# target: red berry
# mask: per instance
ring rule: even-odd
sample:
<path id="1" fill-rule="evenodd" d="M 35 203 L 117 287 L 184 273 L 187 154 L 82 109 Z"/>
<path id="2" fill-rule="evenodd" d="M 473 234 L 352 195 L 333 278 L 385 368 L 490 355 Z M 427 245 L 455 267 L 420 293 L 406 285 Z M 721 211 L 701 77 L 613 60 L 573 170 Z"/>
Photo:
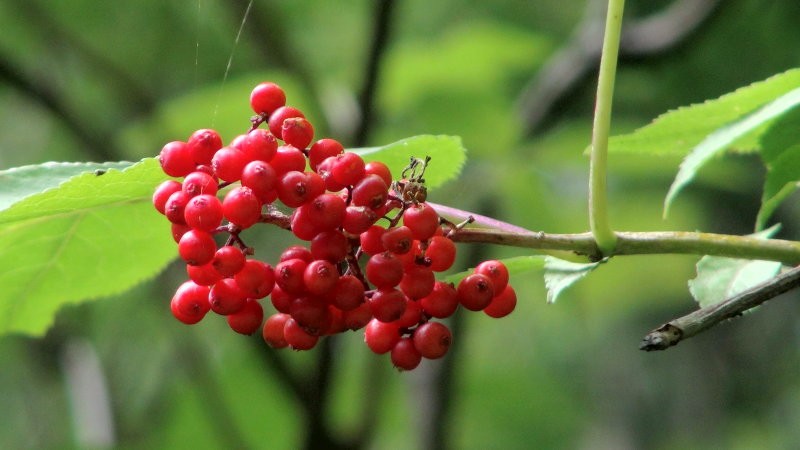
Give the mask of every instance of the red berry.
<path id="1" fill-rule="evenodd" d="M 284 337 L 288 345 L 294 350 L 309 350 L 315 346 L 318 341 L 319 336 L 310 334 L 306 331 L 293 319 L 290 318 L 286 320 L 284 327 Z"/>
<path id="2" fill-rule="evenodd" d="M 293 295 L 289 294 L 284 291 L 277 285 L 275 285 L 270 295 L 270 299 L 273 306 L 278 312 L 289 314 L 291 305 L 295 298 Z"/>
<path id="3" fill-rule="evenodd" d="M 218 182 L 214 177 L 207 173 L 200 171 L 195 171 L 185 176 L 182 186 L 182 190 L 192 197 L 202 194 L 216 195 L 218 188 Z"/>
<path id="4" fill-rule="evenodd" d="M 430 294 L 420 299 L 419 302 L 424 312 L 432 317 L 439 318 L 445 318 L 449 317 L 456 311 L 459 304 L 455 287 L 451 284 L 439 281 L 436 281 Z"/>
<path id="5" fill-rule="evenodd" d="M 430 261 L 430 268 L 435 272 L 441 272 L 450 268 L 454 263 L 456 255 L 456 248 L 452 240 L 442 236 L 433 236 L 430 240 L 427 248 L 425 252 L 426 259 Z"/>
<path id="6" fill-rule="evenodd" d="M 384 205 L 388 196 L 388 187 L 380 176 L 376 175 L 369 175 L 360 180 L 354 187 L 352 193 L 352 204 L 356 206 L 365 206 L 374 209 L 378 209 Z"/>
<path id="7" fill-rule="evenodd" d="M 363 252 L 369 255 L 374 255 L 386 251 L 386 250 L 382 242 L 382 236 L 387 230 L 377 225 L 373 225 L 366 231 L 360 234 L 360 244 Z"/>
<path id="8" fill-rule="evenodd" d="M 152 200 L 154 206 L 161 214 L 165 214 L 165 209 L 167 201 L 172 194 L 181 191 L 182 187 L 180 182 L 173 180 L 168 180 L 163 182 L 155 189 Z"/>
<path id="9" fill-rule="evenodd" d="M 187 264 L 194 265 L 203 265 L 208 263 L 213 259 L 216 249 L 216 244 L 210 233 L 201 230 L 193 229 L 184 234 L 180 239 L 178 246 L 179 253 L 181 257 Z"/>
<path id="10" fill-rule="evenodd" d="M 199 322 L 206 314 L 209 310 L 210 306 L 208 302 L 209 287 L 201 286 L 191 281 L 186 281 L 178 287 L 171 301 L 171 309 L 174 316 L 183 323 L 192 324 Z"/>
<path id="11" fill-rule="evenodd" d="M 290 259 L 296 258 L 301 259 L 307 262 L 313 261 L 314 259 L 310 251 L 306 248 L 302 246 L 298 245 L 294 245 L 287 248 L 281 253 L 280 258 L 280 262 Z"/>
<path id="12" fill-rule="evenodd" d="M 344 200 L 338 195 L 329 193 L 325 193 L 317 196 L 309 202 L 302 205 L 299 209 L 307 209 L 308 220 L 314 223 L 315 227 L 321 231 L 330 230 L 340 227 L 344 219 L 346 206 Z"/>
<path id="13" fill-rule="evenodd" d="M 279 181 L 276 188 L 278 194 L 278 198 L 287 206 L 295 208 L 309 202 L 313 199 L 325 192 L 324 182 L 320 176 L 313 172 L 308 172 L 290 171 L 283 175 Z"/>
<path id="14" fill-rule="evenodd" d="M 389 352 L 401 338 L 398 326 L 392 323 L 382 322 L 373 318 L 366 326 L 365 331 L 364 338 L 367 345 L 374 353 L 381 354 Z"/>
<path id="15" fill-rule="evenodd" d="M 315 260 L 307 265 L 303 277 L 304 283 L 308 292 L 314 295 L 320 296 L 329 293 L 336 285 L 339 278 L 338 270 L 334 264 L 326 260 Z"/>
<path id="16" fill-rule="evenodd" d="M 214 129 L 201 129 L 194 132 L 190 137 L 187 142 L 189 149 L 195 164 L 200 165 L 210 165 L 212 158 L 216 151 L 222 147 L 222 140 L 219 134 Z"/>
<path id="17" fill-rule="evenodd" d="M 286 103 L 286 97 L 284 91 L 277 84 L 269 82 L 262 82 L 253 89 L 250 95 L 250 105 L 254 112 L 267 116 L 271 114 Z"/>
<path id="18" fill-rule="evenodd" d="M 291 317 L 288 314 L 276 313 L 267 318 L 267 319 L 263 325 L 262 332 L 262 336 L 265 342 L 270 346 L 274 348 L 283 348 L 289 346 L 284 337 L 284 329 L 286 321 Z"/>
<path id="19" fill-rule="evenodd" d="M 162 169 L 167 175 L 175 177 L 184 177 L 195 169 L 196 164 L 193 158 L 189 147 L 185 142 L 177 141 L 166 143 L 162 149 L 159 155 L 158 159 L 161 165 Z"/>
<path id="20" fill-rule="evenodd" d="M 411 338 L 401 338 L 394 346 L 391 351 L 391 360 L 393 365 L 399 370 L 412 370 L 418 366 L 422 360 L 422 356 L 420 353 L 415 347 Z"/>
<path id="21" fill-rule="evenodd" d="M 233 276 L 240 271 L 245 265 L 245 254 L 238 248 L 230 245 L 226 245 L 217 250 L 211 263 L 215 270 L 224 277 L 228 277 Z"/>
<path id="22" fill-rule="evenodd" d="M 412 232 L 415 239 L 424 241 L 434 236 L 439 226 L 439 217 L 435 210 L 426 203 L 419 203 L 408 208 L 403 215 L 403 222 Z"/>
<path id="23" fill-rule="evenodd" d="M 380 176 L 387 186 L 390 186 L 393 182 L 391 172 L 387 165 L 379 161 L 371 161 L 365 165 L 365 176 L 373 174 Z"/>
<path id="24" fill-rule="evenodd" d="M 474 272 L 486 275 L 492 282 L 495 292 L 499 293 L 503 291 L 507 285 L 509 280 L 509 273 L 507 268 L 502 262 L 495 260 L 489 260 L 481 263 L 475 268 Z"/>
<path id="25" fill-rule="evenodd" d="M 305 117 L 301 111 L 293 107 L 287 106 L 282 106 L 278 108 L 269 116 L 268 125 L 270 132 L 277 137 L 281 137 L 283 123 L 286 119 L 299 117 L 304 118 Z"/>
<path id="26" fill-rule="evenodd" d="M 273 268 L 269 265 L 261 261 L 253 259 L 248 259 L 244 264 L 241 270 L 236 273 L 234 278 L 239 287 L 246 293 L 248 297 L 259 299 L 265 297 L 271 293 L 275 284 L 275 278 Z"/>
<path id="27" fill-rule="evenodd" d="M 326 139 L 321 139 L 316 142 L 309 148 L 308 157 L 309 165 L 312 170 L 316 171 L 318 165 L 323 161 L 329 157 L 332 157 L 344 153 L 344 148 L 341 143 L 333 139 L 325 138 Z"/>
<path id="28" fill-rule="evenodd" d="M 330 230 L 318 233 L 311 241 L 310 250 L 315 259 L 324 259 L 336 263 L 346 258 L 348 250 L 348 245 L 347 240 L 342 233 L 336 230 Z"/>
<path id="29" fill-rule="evenodd" d="M 423 312 L 421 306 L 417 301 L 409 300 L 407 298 L 406 307 L 400 318 L 394 322 L 401 328 L 413 328 L 421 322 L 423 321 Z"/>
<path id="30" fill-rule="evenodd" d="M 306 167 L 306 159 L 302 151 L 290 145 L 285 145 L 279 147 L 274 157 L 269 162 L 279 178 L 284 174 L 291 171 L 303 172 Z"/>
<path id="31" fill-rule="evenodd" d="M 219 199 L 215 196 L 206 194 L 202 194 L 191 198 L 184 209 L 184 215 L 185 223 L 192 228 L 210 232 L 216 229 L 221 223 L 223 216 L 223 206 Z"/>
<path id="32" fill-rule="evenodd" d="M 260 220 L 261 214 L 261 202 L 251 188 L 243 186 L 230 190 L 221 204 L 225 218 L 232 223 L 244 229 L 251 226 Z"/>
<path id="33" fill-rule="evenodd" d="M 412 243 L 414 238 L 410 229 L 404 225 L 386 230 L 381 239 L 383 246 L 386 250 L 399 255 L 408 253 L 412 247 Z"/>
<path id="34" fill-rule="evenodd" d="M 360 181 L 365 175 L 365 164 L 362 158 L 356 154 L 351 152 L 347 152 L 336 156 L 330 168 L 331 175 L 336 183 L 346 186 L 354 185 Z"/>
<path id="35" fill-rule="evenodd" d="M 227 182 L 234 182 L 240 180 L 244 166 L 248 163 L 244 152 L 234 147 L 224 147 L 217 151 L 213 157 L 211 163 L 213 170 L 217 177 Z"/>
<path id="36" fill-rule="evenodd" d="M 320 335 L 327 329 L 331 319 L 329 309 L 325 301 L 318 297 L 310 296 L 302 296 L 293 300 L 289 309 L 289 313 L 296 322 L 306 330 L 309 334 Z"/>
<path id="37" fill-rule="evenodd" d="M 366 267 L 366 274 L 368 281 L 374 285 L 379 289 L 386 288 L 391 288 L 398 285 L 403 276 L 403 264 L 398 258 L 391 253 L 384 252 L 373 255 L 368 261 Z"/>
<path id="38" fill-rule="evenodd" d="M 507 285 L 502 292 L 494 297 L 493 298 L 490 303 L 483 311 L 485 313 L 491 317 L 496 318 L 501 318 L 511 313 L 515 308 L 517 301 L 516 294 L 513 288 L 509 285 Z"/>
<path id="39" fill-rule="evenodd" d="M 315 171 L 323 178 L 327 190 L 333 192 L 338 192 L 343 190 L 346 187 L 334 180 L 332 173 L 332 168 L 338 157 L 328 157 L 317 165 Z"/>
<path id="40" fill-rule="evenodd" d="M 284 291 L 289 294 L 297 296 L 302 295 L 306 292 L 304 280 L 304 273 L 308 263 L 300 259 L 290 259 L 281 262 L 276 266 L 274 271 L 276 284 Z"/>
<path id="41" fill-rule="evenodd" d="M 289 118 L 284 121 L 281 127 L 281 136 L 285 143 L 293 146 L 299 149 L 304 149 L 311 143 L 314 133 L 313 127 L 309 121 L 301 117 L 294 118 Z"/>
<path id="42" fill-rule="evenodd" d="M 359 279 L 352 275 L 344 275 L 339 277 L 335 286 L 329 296 L 331 305 L 336 307 L 343 311 L 349 311 L 354 309 L 361 305 L 365 300 L 364 294 L 365 290 L 363 283 Z"/>
<path id="43" fill-rule="evenodd" d="M 445 355 L 451 345 L 452 339 L 451 332 L 447 326 L 439 322 L 428 322 L 421 325 L 414 331 L 412 339 L 415 347 L 424 358 L 431 359 L 436 359 Z"/>
<path id="44" fill-rule="evenodd" d="M 369 298 L 369 302 L 374 318 L 383 322 L 393 322 L 399 319 L 405 311 L 406 307 L 406 296 L 400 291 L 392 287 L 374 291 L 373 295 Z"/>
<path id="45" fill-rule="evenodd" d="M 211 286 L 221 279 L 223 277 L 214 268 L 211 263 L 200 266 L 187 265 L 186 268 L 189 279 L 199 285 L 206 286 Z"/>
<path id="46" fill-rule="evenodd" d="M 482 274 L 473 273 L 462 279 L 457 288 L 457 296 L 460 304 L 472 311 L 478 311 L 483 309 L 488 306 L 494 296 L 494 290 L 492 282 L 488 277 Z"/>
<path id="47" fill-rule="evenodd" d="M 258 128 L 249 132 L 241 141 L 240 148 L 249 162 L 256 161 L 269 162 L 277 152 L 278 144 L 276 137 L 267 130 Z"/>
<path id="48" fill-rule="evenodd" d="M 344 231 L 352 235 L 359 235 L 367 230 L 377 221 L 379 217 L 372 209 L 361 206 L 347 206 L 345 212 L 342 224 Z"/>
<path id="49" fill-rule="evenodd" d="M 309 210 L 305 208 L 296 208 L 290 218 L 290 227 L 293 234 L 300 239 L 306 241 L 312 240 L 319 232 L 319 231 L 315 223 L 309 218 Z"/>
<path id="50" fill-rule="evenodd" d="M 171 226 L 171 233 L 173 238 L 176 243 L 178 243 L 183 235 L 192 228 L 184 224 L 180 224 L 172 223 Z"/>
<path id="51" fill-rule="evenodd" d="M 227 315 L 235 313 L 241 310 L 244 306 L 247 299 L 247 295 L 238 285 L 233 278 L 224 278 L 212 286 L 208 298 L 211 309 L 216 313 L 222 315 Z"/>
<path id="52" fill-rule="evenodd" d="M 275 171 L 269 163 L 262 161 L 252 161 L 243 168 L 241 179 L 241 186 L 250 187 L 262 203 L 269 203 L 268 200 L 274 196 L 274 189 L 277 184 L 278 177 Z"/>
<path id="53" fill-rule="evenodd" d="M 260 328 L 263 318 L 263 307 L 255 300 L 249 299 L 240 310 L 227 316 L 227 322 L 230 328 L 238 333 L 246 335 L 250 335 Z"/>
<path id="54" fill-rule="evenodd" d="M 343 311 L 342 317 L 345 329 L 356 330 L 363 328 L 373 319 L 370 305 L 365 302 L 351 310 Z"/>
<path id="55" fill-rule="evenodd" d="M 170 195 L 165 203 L 164 210 L 165 215 L 169 221 L 175 224 L 185 224 L 184 211 L 186 205 L 191 197 L 183 191 L 178 191 Z"/>
<path id="56" fill-rule="evenodd" d="M 409 298 L 413 300 L 417 300 L 427 296 L 432 292 L 435 284 L 435 277 L 433 272 L 430 268 L 418 265 L 413 265 L 406 268 L 402 279 L 399 285 L 400 290 Z"/>

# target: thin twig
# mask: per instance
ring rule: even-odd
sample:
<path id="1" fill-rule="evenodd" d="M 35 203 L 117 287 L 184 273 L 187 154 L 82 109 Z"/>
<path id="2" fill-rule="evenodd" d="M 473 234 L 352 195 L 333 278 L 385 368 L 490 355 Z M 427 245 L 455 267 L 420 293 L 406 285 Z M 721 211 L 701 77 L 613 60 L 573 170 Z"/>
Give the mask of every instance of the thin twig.
<path id="1" fill-rule="evenodd" d="M 652 331 L 641 342 L 640 349 L 645 351 L 664 350 L 704 331 L 723 321 L 739 316 L 744 312 L 761 304 L 800 285 L 800 267 L 796 267 L 786 272 L 781 274 L 766 282 L 751 288 L 720 303 L 697 310 L 690 314 L 671 321 Z"/>

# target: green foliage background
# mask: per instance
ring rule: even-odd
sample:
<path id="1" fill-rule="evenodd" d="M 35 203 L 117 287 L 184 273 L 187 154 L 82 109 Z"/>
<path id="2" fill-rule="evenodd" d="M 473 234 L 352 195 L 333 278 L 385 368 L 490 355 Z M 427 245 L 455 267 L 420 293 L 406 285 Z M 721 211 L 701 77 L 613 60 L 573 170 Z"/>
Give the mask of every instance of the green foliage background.
<path id="1" fill-rule="evenodd" d="M 657 355 L 637 351 L 638 340 L 655 325 L 695 308 L 686 284 L 698 259 L 686 256 L 621 257 L 599 268 L 548 305 L 540 274 L 513 278 L 521 301 L 515 314 L 498 322 L 476 313 L 463 316 L 454 350 L 449 416 L 438 431 L 451 448 L 788 448 L 800 441 L 798 297 L 772 302 L 751 315 Z M 114 2 L 87 0 L 60 2 L 12 0 L 0 3 L 0 169 L 49 161 L 133 161 L 156 154 L 164 142 L 187 137 L 194 129 L 214 126 L 229 140 L 248 125 L 247 95 L 254 84 L 267 78 L 283 84 L 292 103 L 306 110 L 320 134 L 347 140 L 353 127 L 352 104 L 361 86 L 371 27 L 373 2 L 286 2 L 255 0 L 238 46 L 233 43 L 247 2 L 213 0 Z M 377 93 L 378 113 L 369 145 L 381 145 L 418 134 L 458 135 L 469 152 L 461 178 L 431 193 L 432 201 L 479 212 L 537 231 L 585 232 L 587 157 L 594 91 L 593 73 L 562 97 L 543 127 L 528 136 L 517 109 L 521 91 L 567 40 L 583 15 L 584 0 L 492 1 L 399 1 Z M 180 264 L 172 264 L 156 279 L 104 300 L 64 308 L 44 338 L 0 337 L 0 448 L 80 448 L 80 434 L 67 384 L 70 363 L 84 348 L 96 353 L 110 394 L 116 448 L 295 448 L 303 441 L 305 427 L 294 399 L 264 361 L 262 343 L 230 333 L 223 321 L 208 320 L 189 329 L 170 317 L 167 300 L 185 275 Z M 612 132 L 630 132 L 669 109 L 715 97 L 798 65 L 800 4 L 791 0 L 764 2 L 727 0 L 687 39 L 669 52 L 621 60 Z M 685 152 L 653 158 L 633 151 L 611 154 L 610 194 L 612 226 L 622 230 L 694 229 L 740 234 L 753 232 L 766 174 L 757 154 L 732 155 L 699 172 L 663 221 L 662 203 Z M 419 448 L 430 403 L 420 386 L 424 375 L 394 373 L 386 359 L 372 356 L 355 333 L 337 341 L 329 419 L 343 436 L 357 432 L 365 389 L 376 376 L 382 381 L 374 443 L 377 448 Z M 10 247 L 2 255 L 4 289 L 27 295 L 58 290 L 16 277 L 7 268 L 21 265 L 31 248 Z M 784 223 L 776 237 L 800 240 L 800 214 L 791 198 L 774 211 L 771 221 Z M 784 136 L 761 137 L 766 161 L 778 180 L 763 197 L 784 196 L 783 154 L 767 151 Z M 261 258 L 274 261 L 286 238 L 266 230 L 252 237 Z M 474 258 L 520 256 L 524 250 L 462 247 L 461 267 L 474 266 Z M 668 1 L 628 0 L 628 14 L 637 18 L 660 10 Z M 283 354 L 297 372 L 309 371 L 312 355 Z M 134 257 L 134 263 L 161 265 L 170 255 L 166 254 Z M 125 229 L 96 231 L 98 245 Z M 152 237 L 171 245 L 166 225 Z M 46 106 L 48 99 L 62 107 L 65 119 Z M 233 49 L 233 63 L 223 84 L 223 73 Z M 83 278 L 58 282 L 78 284 L 93 282 Z M 98 264 L 87 260 L 87 273 Z"/>

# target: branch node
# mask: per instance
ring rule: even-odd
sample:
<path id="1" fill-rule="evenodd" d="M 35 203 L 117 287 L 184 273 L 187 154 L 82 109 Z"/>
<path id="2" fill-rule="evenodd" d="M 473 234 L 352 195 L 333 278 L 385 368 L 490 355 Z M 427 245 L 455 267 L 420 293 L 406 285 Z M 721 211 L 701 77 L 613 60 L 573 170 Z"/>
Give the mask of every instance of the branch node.
<path id="1" fill-rule="evenodd" d="M 670 347 L 676 345 L 681 339 L 683 335 L 683 331 L 679 328 L 669 323 L 667 323 L 646 335 L 640 344 L 639 349 L 646 351 L 665 350 Z"/>

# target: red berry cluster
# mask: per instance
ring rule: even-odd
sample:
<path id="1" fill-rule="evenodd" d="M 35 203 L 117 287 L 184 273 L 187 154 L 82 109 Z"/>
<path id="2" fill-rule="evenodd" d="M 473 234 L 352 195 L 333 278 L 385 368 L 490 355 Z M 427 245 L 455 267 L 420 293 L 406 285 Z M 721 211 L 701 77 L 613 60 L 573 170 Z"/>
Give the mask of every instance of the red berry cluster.
<path id="1" fill-rule="evenodd" d="M 153 196 L 154 207 L 172 223 L 172 233 L 190 278 L 178 288 L 171 302 L 172 315 L 185 324 L 197 323 L 211 310 L 226 317 L 232 330 L 249 335 L 261 328 L 264 340 L 274 348 L 312 349 L 322 336 L 364 328 L 366 345 L 377 354 L 390 353 L 393 365 L 402 370 L 414 369 L 423 358 L 436 359 L 447 353 L 452 337 L 446 324 L 432 320 L 450 317 L 460 305 L 499 318 L 513 311 L 517 297 L 508 282 L 508 271 L 500 261 L 486 261 L 456 286 L 435 279 L 434 273 L 448 270 L 455 260 L 456 248 L 449 236 L 461 227 L 443 219 L 427 202 L 423 176 L 428 160 L 413 159 L 396 182 L 386 164 L 365 161 L 356 153 L 346 152 L 338 141 L 324 138 L 313 143 L 313 127 L 300 110 L 287 105 L 284 91 L 274 83 L 261 83 L 252 92 L 249 103 L 256 113 L 249 133 L 237 137 L 226 147 L 216 130 L 201 129 L 184 141 L 166 143 L 158 157 L 165 174 L 184 180 L 167 180 L 157 187 Z M 293 245 L 284 250 L 275 267 L 251 257 L 254 251 L 241 240 L 239 233 L 259 223 L 272 223 L 286 228 L 309 245 Z M 260 300 L 269 296 L 276 312 L 265 320 Z"/>

